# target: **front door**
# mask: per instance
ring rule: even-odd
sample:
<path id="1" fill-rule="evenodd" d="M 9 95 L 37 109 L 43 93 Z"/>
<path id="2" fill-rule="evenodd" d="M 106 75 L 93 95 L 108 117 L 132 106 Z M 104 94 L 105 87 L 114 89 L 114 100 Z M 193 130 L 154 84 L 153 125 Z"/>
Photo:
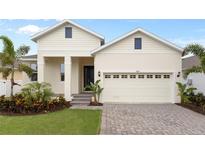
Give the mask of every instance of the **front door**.
<path id="1" fill-rule="evenodd" d="M 85 86 L 90 84 L 90 82 L 94 83 L 94 66 L 84 66 L 84 85 L 85 91 L 89 91 L 89 89 L 86 89 Z"/>

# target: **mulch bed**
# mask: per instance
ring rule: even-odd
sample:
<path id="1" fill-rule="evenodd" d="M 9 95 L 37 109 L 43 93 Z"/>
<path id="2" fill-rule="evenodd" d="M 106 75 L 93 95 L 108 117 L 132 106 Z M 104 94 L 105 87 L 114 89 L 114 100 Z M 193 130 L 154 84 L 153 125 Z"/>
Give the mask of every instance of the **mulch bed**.
<path id="1" fill-rule="evenodd" d="M 91 106 L 103 106 L 103 104 L 101 103 L 96 103 L 92 102 L 88 105 Z"/>
<path id="2" fill-rule="evenodd" d="M 11 112 L 7 112 L 3 111 L 5 112 L 0 112 L 0 115 L 13 116 L 23 116 L 32 115 L 36 115 L 45 114 L 58 111 L 62 110 L 66 108 L 69 108 L 73 105 L 69 104 L 65 105 L 67 106 L 62 107 L 58 107 L 54 110 L 46 110 L 38 112 L 33 112 L 19 113 Z"/>
<path id="3" fill-rule="evenodd" d="M 194 105 L 195 104 L 185 104 L 177 103 L 175 104 L 191 110 L 198 113 L 205 115 L 205 111 L 203 111 L 202 107 Z"/>

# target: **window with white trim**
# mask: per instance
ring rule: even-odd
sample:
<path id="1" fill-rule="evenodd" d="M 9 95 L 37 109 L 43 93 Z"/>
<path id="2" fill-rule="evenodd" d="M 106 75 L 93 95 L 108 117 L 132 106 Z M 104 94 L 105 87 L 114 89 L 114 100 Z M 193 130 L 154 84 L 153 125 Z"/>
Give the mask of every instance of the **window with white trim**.
<path id="1" fill-rule="evenodd" d="M 155 75 L 155 78 L 159 79 L 160 77 L 161 79 L 161 75 Z"/>
<path id="2" fill-rule="evenodd" d="M 138 78 L 143 79 L 144 77 L 144 75 L 138 75 Z"/>
<path id="3" fill-rule="evenodd" d="M 153 75 L 147 75 L 147 78 L 153 78 Z"/>
<path id="4" fill-rule="evenodd" d="M 127 78 L 127 75 L 121 75 L 121 78 Z"/>
<path id="5" fill-rule="evenodd" d="M 72 27 L 65 27 L 65 38 L 72 38 Z"/>
<path id="6" fill-rule="evenodd" d="M 111 78 L 111 75 L 105 75 L 105 78 Z"/>
<path id="7" fill-rule="evenodd" d="M 135 49 L 142 49 L 142 38 L 135 38 L 134 41 L 135 45 Z"/>
<path id="8" fill-rule="evenodd" d="M 119 78 L 119 75 L 113 75 L 113 78 Z"/>
<path id="9" fill-rule="evenodd" d="M 132 79 L 136 78 L 136 75 L 130 75 L 131 80 Z"/>
<path id="10" fill-rule="evenodd" d="M 60 69 L 61 73 L 60 71 L 60 77 L 61 81 L 64 81 L 65 75 L 64 64 L 62 64 L 60 65 Z"/>
<path id="11" fill-rule="evenodd" d="M 37 81 L 38 77 L 37 70 L 37 64 L 35 63 L 31 64 L 30 65 L 30 66 L 33 71 L 30 79 L 32 80 L 30 81 Z"/>
<path id="12" fill-rule="evenodd" d="M 169 77 L 170 79 L 170 75 L 164 75 L 164 78 L 168 79 Z"/>

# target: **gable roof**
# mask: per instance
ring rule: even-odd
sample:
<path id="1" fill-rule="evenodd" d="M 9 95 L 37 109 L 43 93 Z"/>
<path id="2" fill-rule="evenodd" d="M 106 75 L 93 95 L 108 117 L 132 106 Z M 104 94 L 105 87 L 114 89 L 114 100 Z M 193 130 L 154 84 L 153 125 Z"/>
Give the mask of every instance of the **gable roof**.
<path id="1" fill-rule="evenodd" d="M 200 65 L 200 61 L 198 57 L 194 55 L 195 56 L 183 57 L 182 58 L 182 70 L 186 70 L 192 68 L 194 66 L 199 66 Z"/>
<path id="2" fill-rule="evenodd" d="M 94 50 L 93 50 L 91 54 L 94 54 L 114 44 L 128 37 L 137 32 L 140 32 L 145 34 L 156 40 L 157 40 L 162 43 L 172 48 L 173 48 L 178 51 L 183 52 L 183 48 L 180 47 L 168 41 L 163 39 L 156 35 L 144 30 L 145 29 L 139 28 L 138 28 L 134 29 L 135 30 L 129 32 L 122 36 L 104 45 Z"/>
<path id="3" fill-rule="evenodd" d="M 66 19 L 62 21 L 57 24 L 46 29 L 38 33 L 31 36 L 31 40 L 35 41 L 35 43 L 37 39 L 48 33 L 62 25 L 66 23 L 68 23 L 77 27 L 97 37 L 103 40 L 104 40 L 104 37 L 100 35 L 95 32 L 88 29 L 82 26 L 81 26 L 78 24 L 70 20 Z"/>
<path id="4" fill-rule="evenodd" d="M 37 61 L 37 54 L 33 55 L 30 55 L 24 56 L 20 59 L 23 61 Z"/>

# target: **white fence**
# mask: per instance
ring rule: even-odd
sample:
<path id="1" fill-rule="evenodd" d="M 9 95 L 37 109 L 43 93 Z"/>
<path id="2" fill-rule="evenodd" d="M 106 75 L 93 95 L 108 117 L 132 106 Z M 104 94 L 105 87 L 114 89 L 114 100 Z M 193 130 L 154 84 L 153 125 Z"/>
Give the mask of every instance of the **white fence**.
<path id="1" fill-rule="evenodd" d="M 0 96 L 3 95 L 10 96 L 11 90 L 11 86 L 10 88 L 11 84 L 9 80 L 0 80 Z M 22 87 L 23 86 L 19 86 L 17 85 L 15 86 L 14 87 L 14 94 L 18 92 L 20 92 L 20 91 Z M 22 80 L 15 80 L 15 82 L 21 85 L 22 85 L 23 81 L 22 83 Z"/>
<path id="2" fill-rule="evenodd" d="M 202 92 L 205 96 L 205 75 L 201 73 L 192 73 L 186 78 L 188 79 L 182 81 L 190 86 L 194 86 L 193 87 L 197 88 L 197 92 Z"/>

